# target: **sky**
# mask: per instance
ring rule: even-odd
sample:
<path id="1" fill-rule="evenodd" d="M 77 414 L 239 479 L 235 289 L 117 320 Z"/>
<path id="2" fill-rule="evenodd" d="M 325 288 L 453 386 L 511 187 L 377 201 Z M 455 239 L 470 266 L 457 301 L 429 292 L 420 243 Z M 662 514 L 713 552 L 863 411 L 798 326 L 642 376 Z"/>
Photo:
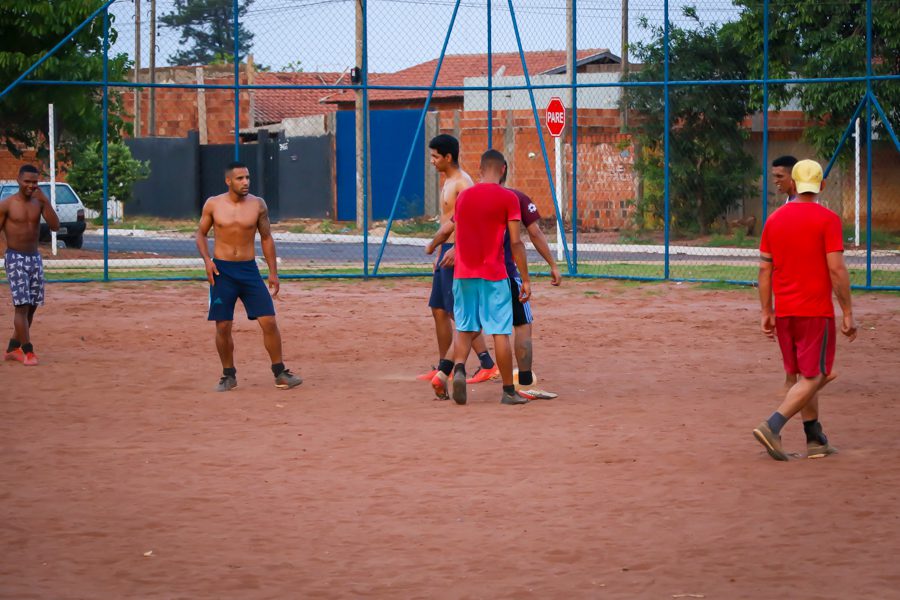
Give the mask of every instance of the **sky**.
<path id="1" fill-rule="evenodd" d="M 342 71 L 354 64 L 355 14 L 353 0 L 254 0 L 243 22 L 255 36 L 252 51 L 256 63 L 280 70 L 293 63 L 308 71 Z M 391 72 L 436 58 L 445 40 L 456 0 L 368 0 L 369 72 Z M 514 0 L 513 5 L 524 50 L 564 49 L 566 45 L 566 0 Z M 578 48 L 607 48 L 617 55 L 621 53 L 621 0 L 577 0 Z M 460 0 L 460 7 L 448 41 L 447 53 L 482 54 L 487 51 L 487 0 Z M 517 45 L 508 2 L 504 0 L 491 0 L 493 52 L 516 51 Z M 112 7 L 118 36 L 112 51 L 134 55 L 134 0 L 118 0 Z M 646 38 L 646 31 L 639 26 L 642 16 L 655 24 L 662 24 L 662 0 L 629 0 L 629 35 L 632 42 Z M 684 3 L 696 6 L 702 18 L 710 23 L 734 19 L 738 13 L 729 0 L 688 0 Z M 178 31 L 158 26 L 157 65 L 164 66 L 180 44 Z M 142 65 L 147 66 L 149 59 L 149 0 L 142 0 Z M 679 2 L 671 2 L 670 20 L 683 23 Z M 173 0 L 157 0 L 157 15 L 172 11 Z"/>

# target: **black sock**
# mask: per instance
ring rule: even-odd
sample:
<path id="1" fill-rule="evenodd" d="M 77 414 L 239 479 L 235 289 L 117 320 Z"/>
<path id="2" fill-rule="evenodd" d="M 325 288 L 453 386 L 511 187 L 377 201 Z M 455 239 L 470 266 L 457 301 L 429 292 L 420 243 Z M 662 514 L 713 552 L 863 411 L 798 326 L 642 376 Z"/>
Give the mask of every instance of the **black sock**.
<path id="1" fill-rule="evenodd" d="M 524 371 L 520 370 L 518 375 L 519 383 L 521 386 L 530 385 L 533 383 L 533 376 L 532 371 Z"/>
<path id="2" fill-rule="evenodd" d="M 514 395 L 516 391 L 514 385 L 504 385 L 503 388 L 504 393 L 512 395 Z"/>
<path id="3" fill-rule="evenodd" d="M 7 352 L 11 352 L 21 347 L 21 343 L 16 339 L 10 339 L 9 344 L 7 350 Z"/>
<path id="4" fill-rule="evenodd" d="M 274 376 L 277 377 L 281 374 L 286 370 L 284 363 L 280 362 L 281 363 L 272 364 L 271 368 Z"/>
<path id="5" fill-rule="evenodd" d="M 803 426 L 807 443 L 812 443 L 810 442 L 818 443 L 823 445 L 827 444 L 827 438 L 824 434 L 821 425 L 817 419 L 813 420 L 803 422 Z"/>
<path id="6" fill-rule="evenodd" d="M 30 343 L 26 343 L 21 346 L 23 353 L 27 354 L 32 353 L 34 352 L 33 345 Z"/>
<path id="7" fill-rule="evenodd" d="M 457 373 L 461 373 L 465 378 L 466 372 L 465 367 L 465 363 L 457 363 L 454 368 L 454 374 Z"/>
<path id="8" fill-rule="evenodd" d="M 235 366 L 230 368 L 223 368 L 223 376 L 229 377 L 236 378 L 236 370 Z"/>
<path id="9" fill-rule="evenodd" d="M 477 354 L 480 364 L 482 368 L 487 369 L 493 368 L 495 363 L 487 350 Z"/>
<path id="10" fill-rule="evenodd" d="M 449 376 L 453 370 L 454 364 L 452 360 L 446 359 L 440 359 L 438 366 L 438 371 L 442 372 L 446 375 Z"/>

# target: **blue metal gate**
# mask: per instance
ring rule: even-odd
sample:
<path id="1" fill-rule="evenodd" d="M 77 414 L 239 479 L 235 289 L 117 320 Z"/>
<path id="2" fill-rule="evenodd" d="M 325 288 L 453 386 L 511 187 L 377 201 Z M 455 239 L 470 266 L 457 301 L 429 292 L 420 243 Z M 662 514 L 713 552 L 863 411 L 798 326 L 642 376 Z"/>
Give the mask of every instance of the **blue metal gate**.
<path id="1" fill-rule="evenodd" d="M 370 175 L 372 198 L 372 220 L 385 220 L 389 218 L 397 190 L 421 114 L 421 110 L 372 110 L 370 114 Z M 356 221 L 356 172 L 355 111 L 337 111 L 336 127 L 337 219 L 341 221 Z M 421 131 L 414 143 L 422 152 L 415 152 L 399 198 L 395 218 L 402 219 L 424 215 L 425 138 Z"/>

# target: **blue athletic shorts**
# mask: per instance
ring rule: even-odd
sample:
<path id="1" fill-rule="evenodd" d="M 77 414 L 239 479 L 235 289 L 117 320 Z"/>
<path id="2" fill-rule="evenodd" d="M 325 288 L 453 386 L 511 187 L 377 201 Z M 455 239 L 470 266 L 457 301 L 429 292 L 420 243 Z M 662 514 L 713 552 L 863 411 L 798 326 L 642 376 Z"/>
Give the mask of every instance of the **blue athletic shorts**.
<path id="1" fill-rule="evenodd" d="M 255 261 L 229 261 L 213 259 L 220 275 L 215 276 L 215 285 L 210 287 L 209 313 L 208 321 L 232 321 L 234 317 L 234 309 L 238 298 L 242 301 L 249 319 L 254 320 L 260 317 L 275 315 L 274 303 Z"/>
<path id="2" fill-rule="evenodd" d="M 453 285 L 454 277 L 454 265 L 447 267 L 439 267 L 434 271 L 431 295 L 429 301 L 429 307 L 434 308 L 441 309 L 453 315 L 454 309 Z M 442 244 L 438 260 L 438 265 L 444 257 L 447 251 L 453 248 L 455 244 Z"/>
<path id="3" fill-rule="evenodd" d="M 453 286 L 455 307 L 454 312 L 457 330 L 465 332 L 483 331 L 488 335 L 511 335 L 513 324 L 512 303 L 509 280 L 490 281 L 482 279 L 454 279 Z"/>

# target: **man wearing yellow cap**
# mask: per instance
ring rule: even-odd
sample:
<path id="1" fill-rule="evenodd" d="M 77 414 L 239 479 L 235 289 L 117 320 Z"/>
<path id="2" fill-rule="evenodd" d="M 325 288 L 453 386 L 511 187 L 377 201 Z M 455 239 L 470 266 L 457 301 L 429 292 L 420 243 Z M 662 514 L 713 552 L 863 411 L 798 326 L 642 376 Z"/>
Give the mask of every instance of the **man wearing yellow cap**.
<path id="1" fill-rule="evenodd" d="M 787 392 L 778 410 L 753 430 L 754 436 L 775 460 L 785 461 L 789 458 L 782 448 L 780 432 L 790 418 L 803 410 L 808 458 L 820 458 L 836 452 L 827 439 L 818 420 L 817 393 L 829 380 L 834 360 L 836 331 L 832 292 L 836 295 L 843 314 L 841 332 L 853 342 L 858 331 L 852 313 L 849 276 L 843 257 L 842 227 L 839 216 L 816 202 L 823 187 L 823 172 L 818 162 L 803 159 L 793 166 L 792 177 L 798 194 L 795 199 L 772 214 L 763 230 L 760 248 L 759 292 L 762 309 L 761 326 L 763 333 L 779 343 L 786 373 L 798 374 L 797 381 Z"/>

